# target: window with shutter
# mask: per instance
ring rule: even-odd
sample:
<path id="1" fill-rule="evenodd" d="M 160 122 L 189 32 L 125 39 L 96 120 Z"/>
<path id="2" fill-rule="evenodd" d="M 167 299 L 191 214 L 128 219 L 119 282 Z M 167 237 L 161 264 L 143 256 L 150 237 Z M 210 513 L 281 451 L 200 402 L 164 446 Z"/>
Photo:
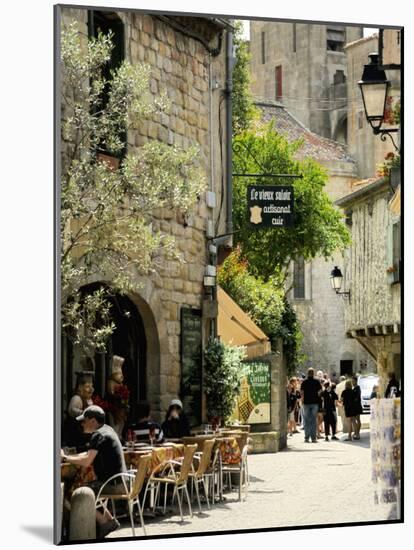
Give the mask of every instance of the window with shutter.
<path id="1" fill-rule="evenodd" d="M 294 299 L 305 299 L 305 263 L 303 257 L 301 257 L 294 261 L 294 272 L 293 276 L 294 294 Z"/>

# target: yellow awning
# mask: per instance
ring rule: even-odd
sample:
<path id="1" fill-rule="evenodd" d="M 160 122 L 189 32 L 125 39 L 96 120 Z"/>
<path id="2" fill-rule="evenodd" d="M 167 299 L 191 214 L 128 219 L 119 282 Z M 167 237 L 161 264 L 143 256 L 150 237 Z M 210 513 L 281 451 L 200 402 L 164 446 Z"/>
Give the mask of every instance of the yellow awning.
<path id="1" fill-rule="evenodd" d="M 266 335 L 222 288 L 218 287 L 217 293 L 218 305 L 218 334 L 223 342 L 228 344 L 246 347 L 246 353 L 248 358 L 252 358 L 261 356 L 271 352 L 270 341 Z"/>

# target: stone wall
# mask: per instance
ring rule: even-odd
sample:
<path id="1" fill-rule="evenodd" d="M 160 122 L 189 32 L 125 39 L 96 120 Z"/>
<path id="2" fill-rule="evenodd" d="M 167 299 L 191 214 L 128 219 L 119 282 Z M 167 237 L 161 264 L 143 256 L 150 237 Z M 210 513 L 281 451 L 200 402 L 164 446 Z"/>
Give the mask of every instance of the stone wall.
<path id="1" fill-rule="evenodd" d="M 340 374 L 340 360 L 353 360 L 353 372 L 376 372 L 375 363 L 369 353 L 354 340 L 347 338 L 345 334 L 345 314 L 350 307 L 348 300 L 336 295 L 331 286 L 330 275 L 332 270 L 335 265 L 344 271 L 344 259 L 341 253 L 335 253 L 331 259 L 327 261 L 323 258 L 317 258 L 305 264 L 305 299 L 294 298 L 293 289 L 289 294 L 289 298 L 295 309 L 303 334 L 302 351 L 307 358 L 302 371 L 311 366 L 318 370 L 323 370 L 332 373 Z M 329 173 L 329 178 L 326 191 L 333 201 L 348 194 L 351 189 L 351 183 L 355 178 L 355 164 L 348 162 L 335 160 L 322 162 Z M 344 290 L 349 288 L 344 284 Z"/>
<path id="2" fill-rule="evenodd" d="M 160 116 L 143 120 L 138 127 L 128 132 L 128 152 L 132 151 L 150 140 L 157 140 L 184 148 L 194 145 L 199 147 L 201 160 L 208 184 L 207 189 L 215 192 L 217 206 L 221 201 L 223 169 L 220 154 L 221 139 L 225 134 L 225 106 L 220 104 L 225 82 L 225 40 L 219 56 L 212 57 L 200 42 L 177 31 L 154 16 L 124 12 L 120 12 L 119 16 L 125 24 L 125 58 L 134 64 L 145 63 L 151 66 L 150 94 L 154 97 L 165 91 L 171 103 L 169 112 Z M 148 348 L 147 382 L 148 396 L 155 416 L 160 420 L 171 399 L 177 396 L 180 388 L 180 308 L 187 305 L 201 310 L 204 296 L 203 278 L 208 260 L 206 234 L 208 220 L 215 225 L 216 234 L 224 233 L 225 217 L 223 213 L 218 224 L 219 210 L 207 207 L 205 192 L 185 220 L 180 212 L 163 209 L 153 212 L 153 228 L 174 237 L 178 251 L 182 254 L 182 261 L 162 260 L 156 274 L 142 280 L 136 279 L 140 289 L 131 298 L 136 305 L 144 321 Z M 72 20 L 78 21 L 80 31 L 86 42 L 87 32 L 87 11 L 63 8 L 63 23 L 67 24 Z M 217 44 L 218 28 L 212 29 L 211 23 L 197 22 L 200 28 L 206 27 L 212 38 L 212 46 Z M 209 323 L 205 320 L 203 324 L 203 338 L 205 342 L 209 334 Z M 218 81 L 219 87 L 210 93 L 210 76 Z"/>
<path id="3" fill-rule="evenodd" d="M 398 221 L 389 210 L 388 205 L 390 197 L 390 191 L 386 181 L 380 189 L 346 206 L 352 210 L 352 244 L 347 256 L 346 269 L 344 275 L 345 280 L 344 284 L 351 288 L 351 307 L 347 310 L 346 321 L 346 330 L 363 329 L 368 326 L 378 324 L 391 324 L 400 322 L 400 284 L 391 284 L 390 278 L 386 270 L 392 263 L 390 256 L 390 234 L 392 222 Z"/>
<path id="4" fill-rule="evenodd" d="M 378 36 L 374 35 L 349 44 L 346 48 L 348 64 L 348 147 L 350 155 L 357 161 L 358 174 L 361 179 L 373 177 L 376 175 L 378 165 L 383 162 L 386 156 L 390 152 L 394 152 L 394 147 L 389 139 L 383 142 L 378 136 L 374 135 L 371 127 L 366 120 L 362 98 L 358 83 L 361 79 L 364 65 L 369 63 L 368 54 L 378 51 Z"/>
<path id="5" fill-rule="evenodd" d="M 283 94 L 281 101 L 306 127 L 319 134 L 330 138 L 335 136 L 340 117 L 335 111 L 343 107 L 345 99 L 333 98 L 330 91 L 336 72 L 342 70 L 346 77 L 347 69 L 345 52 L 327 51 L 327 26 L 323 25 L 284 23 L 261 21 L 251 21 L 250 26 L 250 39 L 252 58 L 251 64 L 252 74 L 252 91 L 255 96 L 276 100 L 275 70 L 276 66 L 282 66 Z M 347 43 L 362 36 L 362 29 L 355 27 L 345 27 Z M 265 63 L 262 63 L 262 32 L 265 38 Z M 296 34 L 296 49 L 294 45 L 294 34 Z"/>

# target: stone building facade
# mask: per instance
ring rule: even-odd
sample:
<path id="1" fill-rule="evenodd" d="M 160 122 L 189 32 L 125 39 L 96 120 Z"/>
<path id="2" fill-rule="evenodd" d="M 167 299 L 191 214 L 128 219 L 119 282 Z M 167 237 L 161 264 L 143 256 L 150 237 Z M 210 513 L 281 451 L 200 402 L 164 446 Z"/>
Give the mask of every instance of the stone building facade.
<path id="1" fill-rule="evenodd" d="M 378 34 L 363 38 L 344 46 L 347 55 L 348 69 L 347 91 L 348 99 L 348 137 L 347 142 L 350 155 L 355 159 L 358 169 L 358 176 L 362 179 L 370 178 L 376 175 L 378 167 L 384 160 L 388 153 L 394 152 L 394 148 L 390 140 L 381 141 L 379 137 L 374 135 L 371 127 L 366 118 L 361 94 L 358 84 L 362 76 L 364 65 L 369 63 L 368 54 L 378 51 Z M 400 96 L 400 87 L 398 75 L 395 71 L 388 71 L 387 76 L 392 80 L 392 96 Z"/>
<path id="2" fill-rule="evenodd" d="M 350 306 L 346 309 L 345 324 L 347 336 L 357 342 L 370 353 L 371 357 L 376 361 L 383 392 L 387 378 L 386 374 L 394 371 L 400 380 L 401 344 L 401 302 L 400 273 L 401 248 L 400 243 L 400 216 L 389 208 L 394 193 L 386 179 L 371 178 L 357 182 L 353 186 L 353 192 L 335 202 L 346 212 L 352 235 L 352 244 L 346 255 L 344 269 L 344 287 L 351 292 Z"/>
<path id="3" fill-rule="evenodd" d="M 338 26 L 331 24 L 321 25 L 263 21 L 251 21 L 250 26 L 250 37 L 252 84 L 252 92 L 256 97 L 280 102 L 299 120 L 309 129 L 319 135 L 345 142 L 347 137 L 347 60 L 344 48 L 346 44 L 362 37 L 362 28 Z"/>
<path id="4" fill-rule="evenodd" d="M 135 65 L 143 62 L 151 66 L 150 93 L 155 97 L 165 90 L 171 103 L 170 111 L 157 119 L 147 119 L 127 134 L 128 150 L 132 151 L 149 140 L 157 140 L 184 148 L 194 145 L 198 146 L 208 186 L 190 215 L 185 220 L 179 212 L 164 209 L 153 212 L 153 227 L 174 238 L 178 249 L 182 253 L 183 261 L 164 261 L 154 275 L 136 281 L 140 290 L 118 302 L 134 313 L 128 324 L 121 319 L 123 334 L 115 332 L 107 354 L 96 354 L 94 358 L 97 391 L 103 392 L 112 353 L 126 357 L 127 384 L 129 371 L 136 387 L 132 388 L 131 401 L 149 400 L 154 418 L 161 420 L 171 399 L 180 395 L 182 367 L 181 317 L 184 309 L 189 310 L 200 318 L 201 343 L 205 345 L 212 329 L 211 297 L 207 295 L 203 282 L 210 259 L 207 238 L 226 233 L 226 197 L 223 183 L 225 176 L 225 163 L 221 154 L 226 128 L 226 104 L 223 100 L 226 80 L 226 38 L 232 27 L 224 20 L 187 17 L 166 17 L 128 12 L 102 11 L 99 16 L 115 22 L 123 28 L 123 48 L 125 58 Z M 75 383 L 75 372 L 81 369 L 79 352 L 67 340 L 62 343 L 64 373 L 62 394 L 63 406 L 67 403 Z M 88 35 L 88 10 L 62 8 L 62 26 L 75 20 L 86 43 Z M 192 414 L 192 423 L 200 422 L 205 410 Z M 86 283 L 105 283 L 104 279 Z"/>
<path id="5" fill-rule="evenodd" d="M 320 257 L 305 263 L 292 262 L 288 284 L 293 287 L 287 295 L 295 310 L 303 333 L 302 351 L 307 357 L 306 365 L 339 375 L 354 372 L 371 372 L 376 367 L 370 355 L 355 342 L 345 337 L 344 328 L 344 317 L 349 304 L 335 294 L 331 287 L 330 275 L 334 265 L 343 266 L 343 256 L 337 252 L 329 262 Z M 304 127 L 286 108 L 274 102 L 261 102 L 257 104 L 262 110 L 264 120 L 274 120 L 275 128 L 291 142 L 302 137 L 303 145 L 296 155 L 298 159 L 312 158 L 327 169 L 329 176 L 326 191 L 333 201 L 350 192 L 352 183 L 356 179 L 357 173 L 355 163 L 343 145 L 318 135 Z"/>

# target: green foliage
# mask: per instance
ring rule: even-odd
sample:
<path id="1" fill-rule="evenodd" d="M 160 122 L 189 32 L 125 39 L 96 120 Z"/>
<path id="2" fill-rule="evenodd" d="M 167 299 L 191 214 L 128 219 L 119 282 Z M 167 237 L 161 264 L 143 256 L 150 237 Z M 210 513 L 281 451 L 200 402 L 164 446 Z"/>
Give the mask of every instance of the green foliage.
<path id="1" fill-rule="evenodd" d="M 294 155 L 301 146 L 301 141 L 290 143 L 274 129 L 274 123 L 260 123 L 236 136 L 233 143 L 234 157 L 234 171 L 241 173 L 268 173 L 303 174 L 303 179 L 278 179 L 277 184 L 294 185 L 294 228 L 254 229 L 249 222 L 247 211 L 247 186 L 252 183 L 269 184 L 269 178 L 259 178 L 254 182 L 245 178 L 234 178 L 233 186 L 234 198 L 234 221 L 236 233 L 235 238 L 236 243 L 241 245 L 243 256 L 249 261 L 249 272 L 268 280 L 275 275 L 285 274 L 290 261 L 301 256 L 307 261 L 317 256 L 331 257 L 334 251 L 346 248 L 350 243 L 350 235 L 342 219 L 342 214 L 334 206 L 324 189 L 328 177 L 326 171 L 316 162 L 309 158 L 302 161 L 295 160 Z"/>
<path id="2" fill-rule="evenodd" d="M 395 168 L 399 168 L 401 163 L 399 154 L 394 154 L 393 152 L 389 152 L 386 156 L 383 163 L 382 163 L 377 166 L 377 176 L 382 177 L 389 179 L 390 175 L 391 169 Z"/>
<path id="3" fill-rule="evenodd" d="M 242 32 L 242 23 L 237 21 L 234 36 L 234 41 L 236 61 L 233 70 L 233 112 L 232 110 L 233 130 L 234 134 L 238 134 L 243 131 L 248 129 L 254 119 L 258 119 L 258 110 L 255 106 L 250 91 L 250 76 L 249 65 L 251 57 L 247 41 L 243 39 Z"/>
<path id="4" fill-rule="evenodd" d="M 171 238 L 153 229 L 151 222 L 154 209 L 165 208 L 187 212 L 197 201 L 197 197 L 205 187 L 205 175 L 199 164 L 199 151 L 195 147 L 184 150 L 156 141 L 150 141 L 140 148 L 127 153 L 116 169 L 97 155 L 97 150 L 102 148 L 115 156 L 125 149 L 126 131 L 134 128 L 144 117 L 156 120 L 168 106 L 164 95 L 152 100 L 149 93 L 150 67 L 141 64 L 132 65 L 125 61 L 106 79 L 103 71 L 110 58 L 112 47 L 111 35 L 101 35 L 84 43 L 75 23 L 62 31 L 62 136 L 63 142 L 61 184 L 61 258 L 62 326 L 75 342 L 87 350 L 105 348 L 105 343 L 115 327 L 109 318 L 107 296 L 117 292 L 122 294 L 137 289 L 137 276 L 151 273 L 156 270 L 162 258 L 180 258 Z M 105 281 L 106 287 L 86 298 L 79 292 L 82 286 L 93 281 Z"/>
<path id="5" fill-rule="evenodd" d="M 209 416 L 217 416 L 225 420 L 230 416 L 233 410 L 235 398 L 239 393 L 241 379 L 243 374 L 242 361 L 245 356 L 245 351 L 243 347 L 231 346 L 225 344 L 218 339 L 211 339 L 204 352 L 204 374 L 203 383 L 207 401 L 207 410 Z"/>
<path id="6" fill-rule="evenodd" d="M 242 259 L 240 248 L 236 248 L 224 261 L 218 272 L 218 283 L 265 333 L 273 345 L 276 338 L 280 338 L 283 343 L 284 354 L 286 361 L 288 374 L 294 373 L 303 362 L 304 357 L 300 352 L 303 336 L 293 308 L 285 297 L 284 284 L 282 278 L 273 276 L 266 282 L 250 274 L 247 261 Z"/>
<path id="7" fill-rule="evenodd" d="M 285 296 L 284 301 L 284 309 L 279 328 L 274 336 L 281 338 L 283 342 L 283 350 L 286 363 L 287 374 L 290 376 L 295 373 L 306 358 L 304 354 L 300 353 L 303 336 L 295 311 Z"/>
<path id="8" fill-rule="evenodd" d="M 283 286 L 280 281 L 276 277 L 272 277 L 265 283 L 261 278 L 251 275 L 248 271 L 247 262 L 241 259 L 241 251 L 239 247 L 226 258 L 218 272 L 218 283 L 266 334 L 271 339 L 278 334 L 284 309 L 284 303 L 283 299 L 284 293 Z"/>

